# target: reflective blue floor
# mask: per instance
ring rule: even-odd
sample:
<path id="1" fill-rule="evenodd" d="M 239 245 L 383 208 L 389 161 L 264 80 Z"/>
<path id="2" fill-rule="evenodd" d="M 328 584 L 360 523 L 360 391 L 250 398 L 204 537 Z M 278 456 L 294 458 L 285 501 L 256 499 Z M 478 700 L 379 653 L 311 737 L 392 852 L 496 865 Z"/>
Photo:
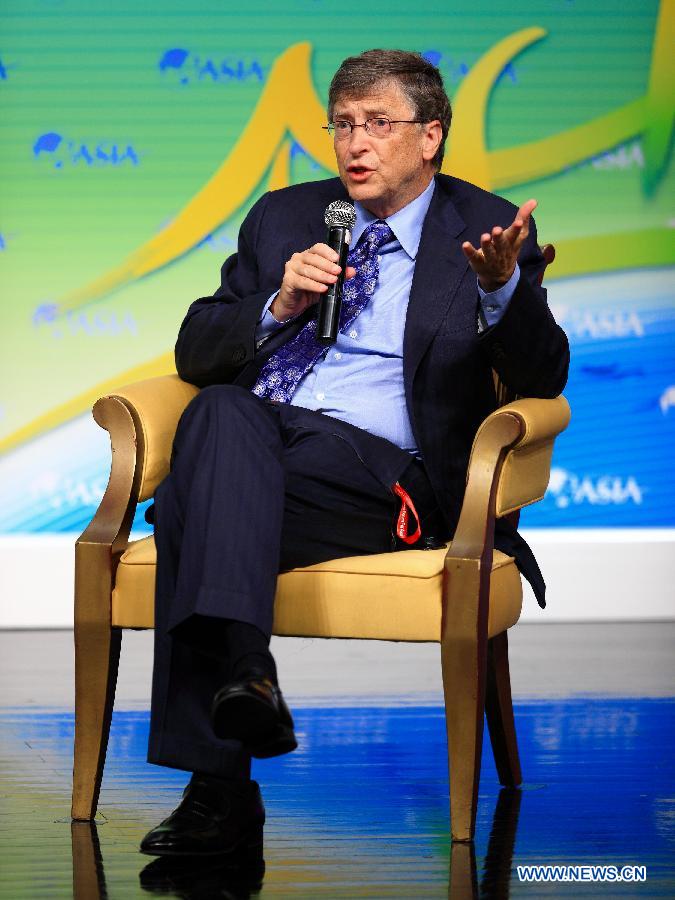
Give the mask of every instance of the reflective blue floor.
<path id="1" fill-rule="evenodd" d="M 525 784 L 520 792 L 500 792 L 487 740 L 484 756 L 474 857 L 470 848 L 456 848 L 452 861 L 448 836 L 447 765 L 443 712 L 435 707 L 306 708 L 294 710 L 301 747 L 292 755 L 255 764 L 254 776 L 260 781 L 269 815 L 265 833 L 266 870 L 260 897 L 406 897 L 675 896 L 675 699 L 550 700 L 515 704 Z M 181 772 L 149 766 L 145 761 L 148 714 L 122 711 L 115 714 L 95 835 L 84 825 L 70 830 L 68 815 L 73 720 L 71 714 L 6 708 L 0 715 L 2 733 L 0 847 L 0 898 L 46 897 L 148 897 L 148 874 L 142 887 L 138 875 L 150 860 L 136 853 L 139 838 L 174 806 L 187 777 Z M 646 865 L 647 882 L 634 884 L 565 883 L 521 884 L 516 866 L 536 863 Z M 163 873 L 156 890 L 177 897 L 246 897 L 252 892 L 229 872 L 214 873 L 201 864 L 181 880 L 180 873 Z"/>

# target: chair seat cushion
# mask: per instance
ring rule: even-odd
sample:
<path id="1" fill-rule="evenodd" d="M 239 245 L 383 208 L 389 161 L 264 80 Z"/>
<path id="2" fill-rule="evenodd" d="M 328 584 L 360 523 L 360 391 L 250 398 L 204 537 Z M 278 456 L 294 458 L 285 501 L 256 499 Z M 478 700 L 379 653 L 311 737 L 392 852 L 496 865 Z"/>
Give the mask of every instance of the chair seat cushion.
<path id="1" fill-rule="evenodd" d="M 281 635 L 358 638 L 415 641 L 440 641 L 442 579 L 446 549 L 436 550 L 411 550 L 374 555 L 343 558 L 284 573 L 278 578 L 273 633 Z M 156 553 L 153 536 L 130 543 L 121 557 L 112 598 L 112 625 L 121 627 L 152 628 L 154 624 L 154 592 Z M 492 573 L 488 633 L 490 637 L 511 627 L 519 618 L 522 601 L 522 587 L 519 573 L 512 558 L 494 550 Z"/>

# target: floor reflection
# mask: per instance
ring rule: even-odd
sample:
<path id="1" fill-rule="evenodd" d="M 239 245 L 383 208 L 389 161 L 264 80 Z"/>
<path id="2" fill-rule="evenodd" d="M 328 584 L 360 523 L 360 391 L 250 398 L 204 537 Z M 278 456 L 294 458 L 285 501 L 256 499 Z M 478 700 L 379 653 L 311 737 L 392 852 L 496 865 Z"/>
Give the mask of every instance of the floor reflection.
<path id="1" fill-rule="evenodd" d="M 145 892 L 193 900 L 207 900 L 211 898 L 227 898 L 231 900 L 246 900 L 260 892 L 265 874 L 265 861 L 261 855 L 253 858 L 213 857 L 195 856 L 155 858 L 144 866 L 139 874 L 140 886 Z M 520 791 L 505 788 L 500 791 L 493 816 L 487 851 L 482 868 L 479 884 L 474 843 L 454 843 L 451 848 L 449 863 L 448 900 L 476 900 L 493 897 L 508 900 L 511 871 L 522 795 Z M 105 900 L 108 896 L 103 858 L 95 822 L 74 822 L 71 826 L 73 877 L 73 893 L 76 900 Z"/>
<path id="2" fill-rule="evenodd" d="M 71 822 L 71 831 L 73 878 L 73 895 L 76 900 L 98 900 L 108 897 L 102 856 L 96 822 Z"/>
<path id="3" fill-rule="evenodd" d="M 480 883 L 478 883 L 475 848 L 474 843 L 453 843 L 451 847 L 448 895 L 449 900 L 472 900 L 480 898 L 499 898 L 499 900 L 508 900 L 512 865 L 522 794 L 520 790 L 508 788 L 502 788 L 499 793 L 492 821 L 487 851 L 483 864 Z"/>
<path id="4" fill-rule="evenodd" d="M 455 897 L 560 896 L 570 896 L 570 884 L 527 885 L 519 883 L 518 865 L 646 865 L 647 885 L 640 885 L 640 896 L 675 898 L 675 783 L 672 748 L 675 744 L 675 700 L 623 698 L 532 701 L 518 704 L 517 715 L 524 781 L 521 795 L 498 794 L 497 775 L 488 745 L 484 749 L 475 846 L 450 848 L 447 794 L 447 746 L 442 708 L 404 707 L 305 708 L 297 710 L 297 731 L 303 736 L 300 750 L 285 757 L 255 763 L 254 776 L 262 782 L 267 814 L 264 851 L 267 869 L 259 896 L 337 900 L 372 897 L 422 900 Z M 146 764 L 148 713 L 120 711 L 115 716 L 98 817 L 98 834 L 88 825 L 71 825 L 67 816 L 72 768 L 73 713 L 22 709 L 0 711 L 0 806 L 0 897 L 21 900 L 47 897 L 51 900 L 91 900 L 108 895 L 115 900 L 143 900 L 150 886 L 168 896 L 255 896 L 256 880 L 241 883 L 228 867 L 215 867 L 206 885 L 183 867 L 154 866 L 139 880 L 140 871 L 153 862 L 137 852 L 142 837 L 174 808 L 187 778 L 185 773 Z M 635 885 L 607 887 L 612 896 L 636 896 Z"/>
<path id="5" fill-rule="evenodd" d="M 187 900 L 208 900 L 208 898 L 228 898 L 228 900 L 245 900 L 258 893 L 262 885 L 265 872 L 265 862 L 261 854 L 257 860 L 238 861 L 229 859 L 207 857 L 157 858 L 144 867 L 140 873 L 140 885 L 146 891 L 152 894 L 172 895 Z"/>
<path id="6" fill-rule="evenodd" d="M 265 862 L 261 852 L 254 857 L 245 858 L 192 856 L 155 858 L 141 869 L 139 876 L 140 887 L 147 893 L 178 897 L 187 900 L 208 900 L 212 898 L 226 898 L 230 900 L 246 900 L 261 890 L 265 871 Z M 73 895 L 76 900 L 107 900 L 108 896 L 103 857 L 101 851 L 96 822 L 72 822 L 71 829 L 73 876 Z"/>

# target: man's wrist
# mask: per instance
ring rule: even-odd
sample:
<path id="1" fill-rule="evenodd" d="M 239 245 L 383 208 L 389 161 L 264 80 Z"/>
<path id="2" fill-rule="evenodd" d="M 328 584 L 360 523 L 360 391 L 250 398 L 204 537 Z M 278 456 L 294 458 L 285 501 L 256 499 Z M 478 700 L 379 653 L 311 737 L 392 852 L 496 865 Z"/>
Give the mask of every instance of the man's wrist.
<path id="1" fill-rule="evenodd" d="M 519 266 L 517 264 L 509 280 L 498 288 L 488 293 L 477 278 L 477 286 L 479 297 L 479 321 L 481 326 L 479 332 L 484 331 L 496 324 L 504 313 L 516 289 L 520 276 Z"/>
<path id="2" fill-rule="evenodd" d="M 262 311 L 255 330 L 255 339 L 258 346 L 268 338 L 278 331 L 284 323 L 277 320 L 272 313 L 271 308 L 279 293 L 275 293 L 268 298 Z"/>
<path id="3" fill-rule="evenodd" d="M 513 274 L 512 272 L 508 277 L 501 280 L 489 281 L 478 276 L 478 281 L 481 288 L 486 294 L 495 292 L 506 285 L 510 280 Z"/>
<path id="4" fill-rule="evenodd" d="M 293 318 L 293 314 L 288 312 L 288 310 L 283 310 L 279 302 L 279 295 L 276 296 L 269 308 L 269 312 L 277 323 L 283 324 Z"/>

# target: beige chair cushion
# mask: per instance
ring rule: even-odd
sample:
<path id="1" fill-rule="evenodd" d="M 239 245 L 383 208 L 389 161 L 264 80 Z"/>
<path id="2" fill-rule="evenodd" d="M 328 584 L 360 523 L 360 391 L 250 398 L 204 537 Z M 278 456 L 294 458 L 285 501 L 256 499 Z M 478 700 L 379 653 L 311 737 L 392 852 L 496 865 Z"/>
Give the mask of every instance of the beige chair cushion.
<path id="1" fill-rule="evenodd" d="M 413 550 L 333 560 L 282 574 L 279 578 L 275 605 L 274 634 L 284 635 L 416 641 L 440 641 L 442 571 L 446 549 L 422 551 Z M 112 601 L 112 625 L 121 627 L 152 628 L 154 624 L 154 591 L 156 556 L 154 538 L 150 537 L 131 543 L 120 559 Z M 488 631 L 490 638 L 517 623 L 522 605 L 522 587 L 519 574 L 512 558 L 495 550 L 493 560 Z"/>

